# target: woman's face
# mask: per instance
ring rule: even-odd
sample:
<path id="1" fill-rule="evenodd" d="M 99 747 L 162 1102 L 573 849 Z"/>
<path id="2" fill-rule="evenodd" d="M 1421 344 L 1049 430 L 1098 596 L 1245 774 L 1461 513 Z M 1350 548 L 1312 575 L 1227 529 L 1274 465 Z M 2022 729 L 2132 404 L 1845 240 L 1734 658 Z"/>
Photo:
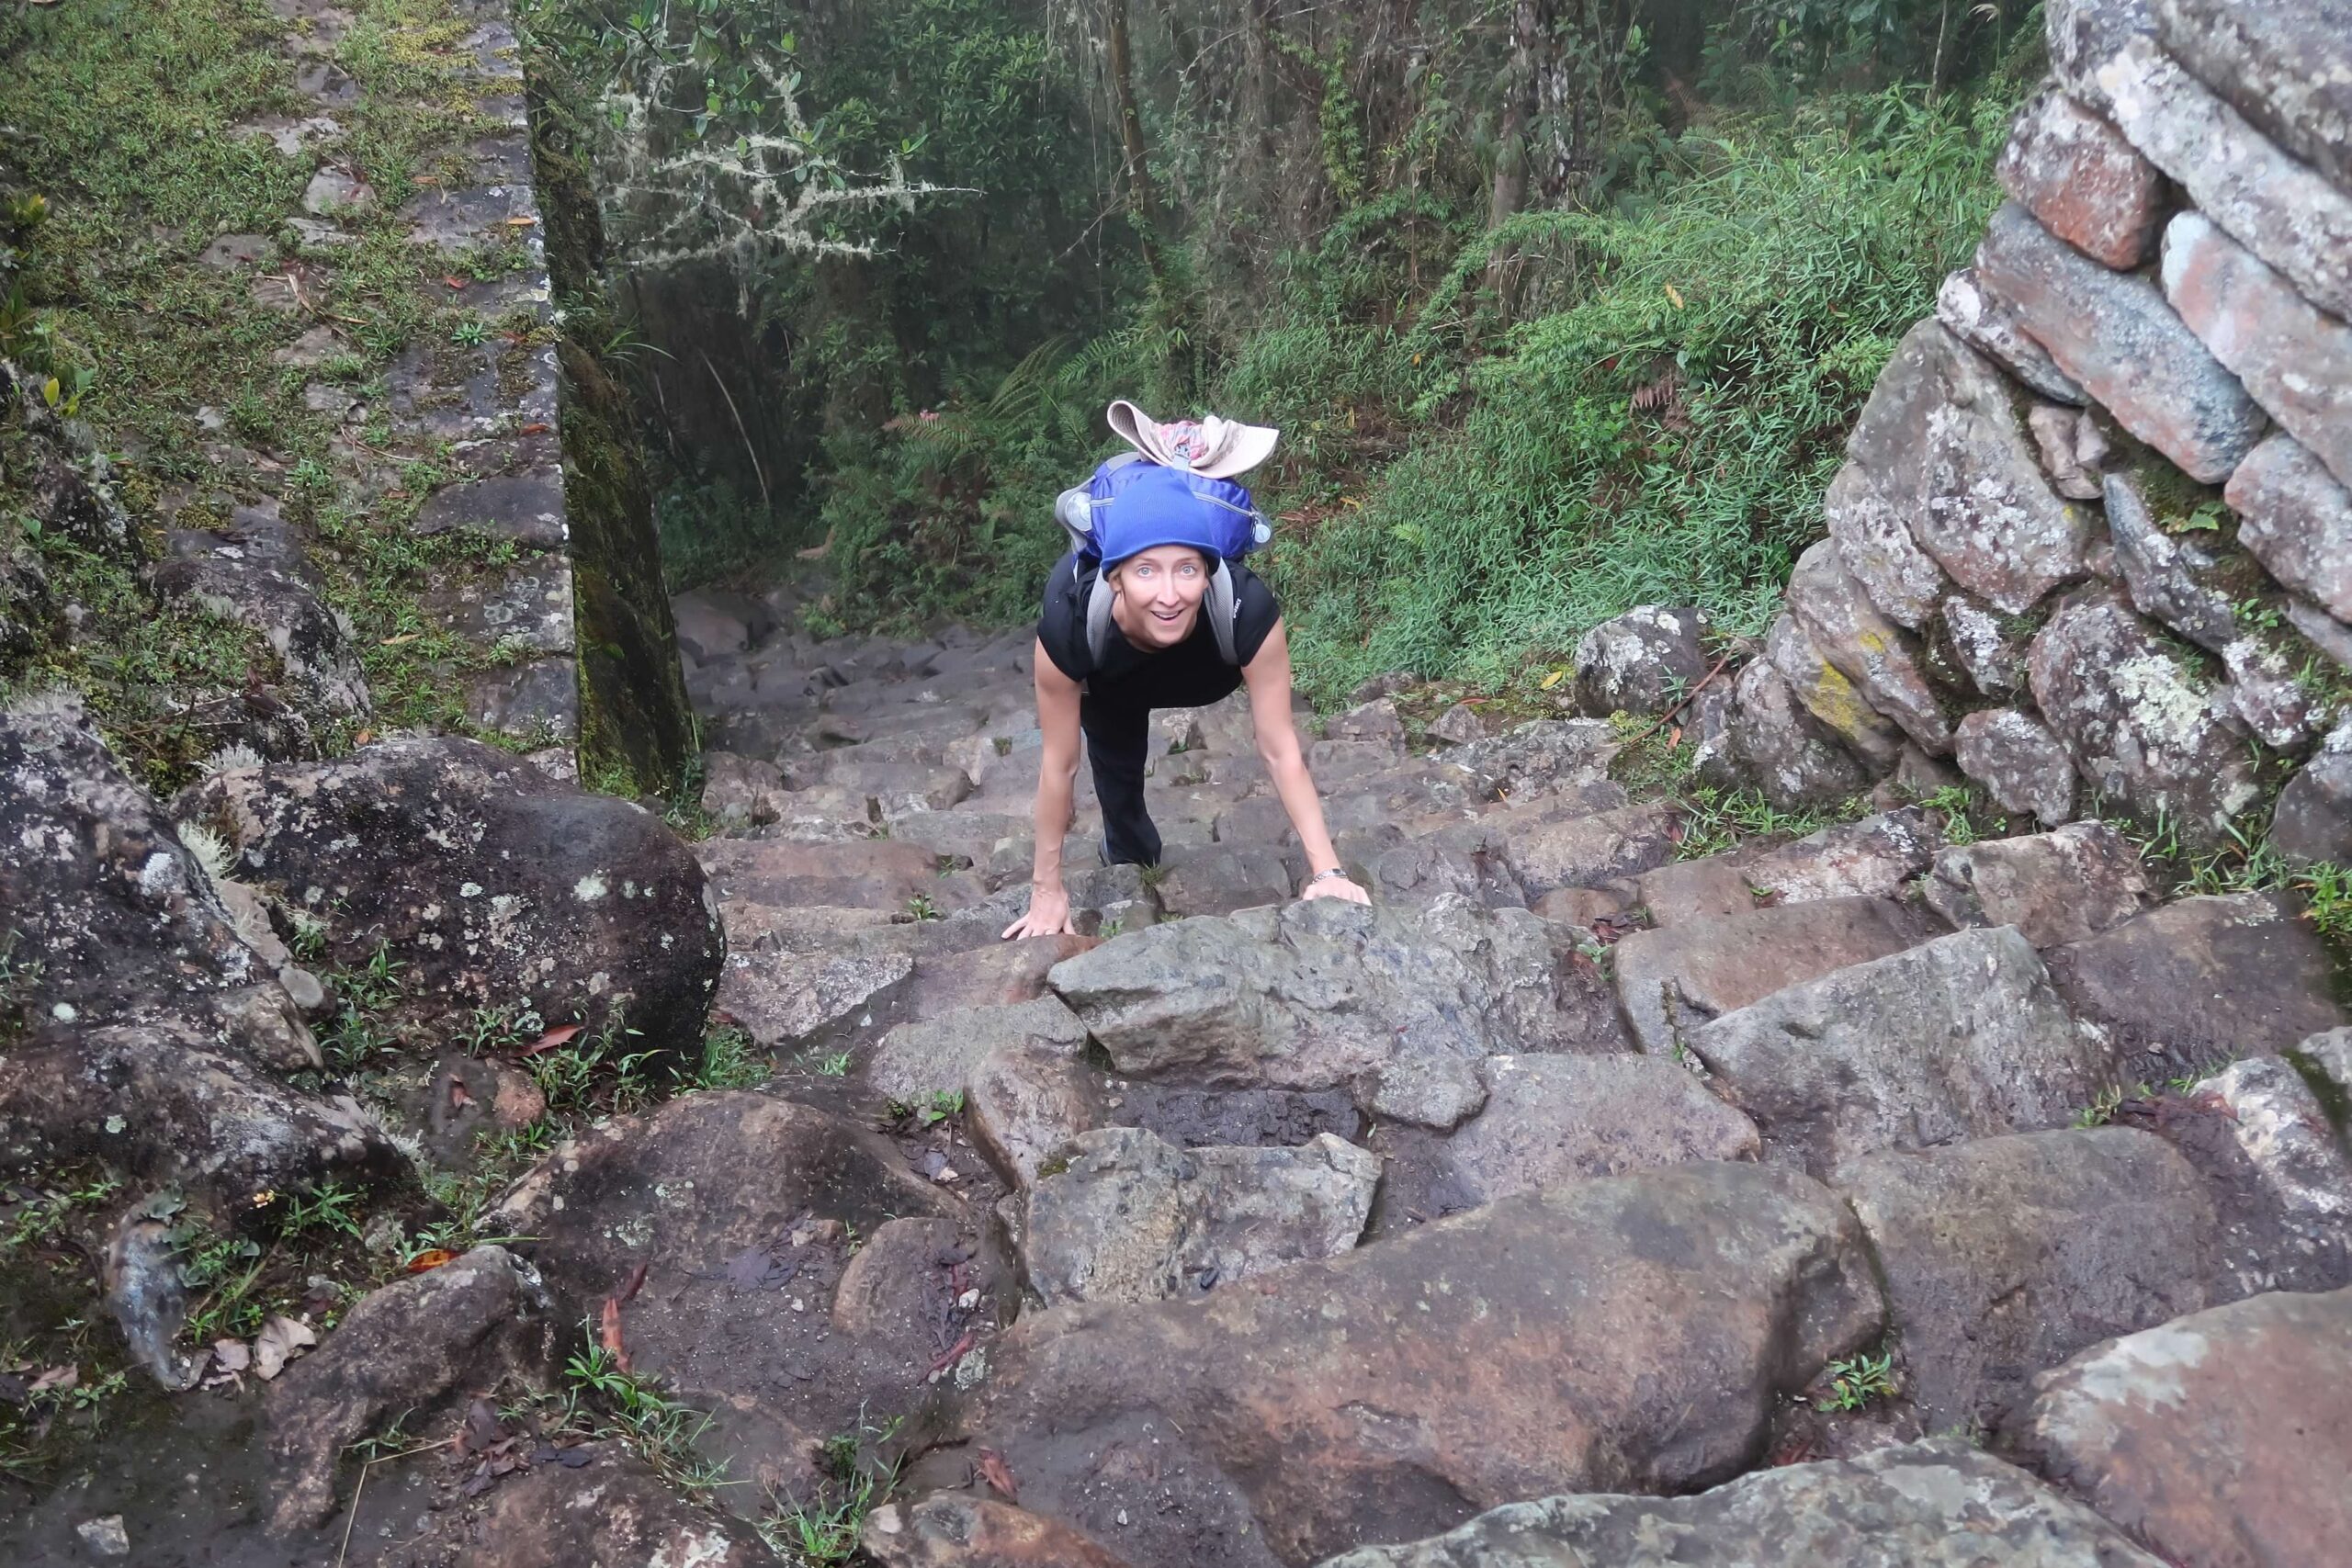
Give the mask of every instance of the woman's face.
<path id="1" fill-rule="evenodd" d="M 1146 550 L 1120 564 L 1114 577 L 1114 586 L 1128 613 L 1122 619 L 1122 627 L 1133 639 L 1159 649 L 1179 645 L 1193 632 L 1211 575 L 1201 553 L 1183 547 L 1167 546 Z"/>

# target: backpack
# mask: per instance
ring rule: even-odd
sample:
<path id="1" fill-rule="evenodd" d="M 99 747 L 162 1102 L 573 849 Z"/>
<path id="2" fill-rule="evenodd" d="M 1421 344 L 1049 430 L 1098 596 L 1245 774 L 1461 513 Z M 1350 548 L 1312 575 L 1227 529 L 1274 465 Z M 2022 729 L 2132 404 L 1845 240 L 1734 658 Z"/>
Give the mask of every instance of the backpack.
<path id="1" fill-rule="evenodd" d="M 1092 562 L 1098 570 L 1085 609 L 1086 637 L 1091 657 L 1099 665 L 1109 645 L 1114 592 L 1100 573 L 1101 546 L 1092 524 L 1097 510 L 1105 506 L 1139 474 L 1158 467 L 1137 453 L 1127 451 L 1102 462 L 1087 483 L 1063 491 L 1057 500 L 1054 515 L 1069 536 L 1081 569 Z M 1238 665 L 1235 626 L 1238 598 L 1228 564 L 1270 541 L 1272 531 L 1245 486 L 1171 469 L 1182 475 L 1195 496 L 1229 514 L 1230 525 L 1223 530 L 1203 608 L 1222 659 L 1229 665 Z"/>

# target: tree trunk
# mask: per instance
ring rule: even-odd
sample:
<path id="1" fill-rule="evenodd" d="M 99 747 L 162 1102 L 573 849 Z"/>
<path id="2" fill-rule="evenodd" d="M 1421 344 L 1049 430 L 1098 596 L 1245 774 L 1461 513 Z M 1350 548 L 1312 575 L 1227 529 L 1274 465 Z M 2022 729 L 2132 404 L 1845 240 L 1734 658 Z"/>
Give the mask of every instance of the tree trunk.
<path id="1" fill-rule="evenodd" d="M 1162 219 L 1156 184 L 1152 178 L 1133 79 L 1126 0 L 1107 0 L 1109 65 L 1114 84 L 1131 210 L 1138 221 L 1156 276 L 1159 269 L 1158 248 Z"/>

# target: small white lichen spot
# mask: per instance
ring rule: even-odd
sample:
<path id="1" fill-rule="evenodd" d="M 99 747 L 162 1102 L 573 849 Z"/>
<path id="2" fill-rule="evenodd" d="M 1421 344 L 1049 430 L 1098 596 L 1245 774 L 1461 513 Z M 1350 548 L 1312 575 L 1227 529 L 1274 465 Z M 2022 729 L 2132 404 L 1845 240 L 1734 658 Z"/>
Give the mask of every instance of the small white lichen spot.
<path id="1" fill-rule="evenodd" d="M 710 1568 L 726 1561 L 731 1548 L 729 1539 L 722 1533 L 703 1533 L 688 1529 L 659 1547 L 645 1568 Z"/>
<path id="2" fill-rule="evenodd" d="M 461 897 L 470 898 L 480 897 L 484 890 L 481 885 L 471 881 L 467 881 L 460 886 L 459 894 Z"/>
<path id="3" fill-rule="evenodd" d="M 105 1118 L 104 1130 L 110 1134 L 119 1134 L 125 1130 L 126 1124 L 124 1118 L 118 1113 Z"/>
<path id="4" fill-rule="evenodd" d="M 592 902 L 605 896 L 608 890 L 607 883 L 602 874 L 591 873 L 582 877 L 575 885 L 573 890 L 576 897 L 584 902 Z"/>
<path id="5" fill-rule="evenodd" d="M 78 1016 L 77 1010 L 70 1002 L 59 1001 L 53 1005 L 51 1010 L 52 1018 L 61 1022 L 73 1022 Z"/>

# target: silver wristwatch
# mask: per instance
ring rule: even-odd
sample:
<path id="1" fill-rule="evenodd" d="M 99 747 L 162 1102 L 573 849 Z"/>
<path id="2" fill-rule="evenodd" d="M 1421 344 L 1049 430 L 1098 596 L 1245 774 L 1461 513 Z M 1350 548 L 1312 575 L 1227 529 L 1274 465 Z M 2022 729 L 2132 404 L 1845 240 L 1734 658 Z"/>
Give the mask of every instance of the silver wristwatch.
<path id="1" fill-rule="evenodd" d="M 1307 886 L 1335 877 L 1346 878 L 1348 874 L 1344 867 L 1336 866 L 1315 874 L 1307 879 Z"/>

